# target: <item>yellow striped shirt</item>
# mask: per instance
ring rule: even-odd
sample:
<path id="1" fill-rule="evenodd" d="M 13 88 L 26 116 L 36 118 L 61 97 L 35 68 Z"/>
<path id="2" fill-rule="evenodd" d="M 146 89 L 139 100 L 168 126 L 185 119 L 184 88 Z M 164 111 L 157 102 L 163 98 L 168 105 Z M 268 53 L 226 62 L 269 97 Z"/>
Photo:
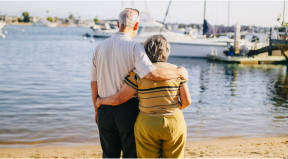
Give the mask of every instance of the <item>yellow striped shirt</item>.
<path id="1" fill-rule="evenodd" d="M 124 82 L 131 87 L 137 91 L 138 97 L 140 101 L 139 106 L 140 112 L 143 113 L 155 116 L 169 115 L 173 114 L 181 108 L 181 104 L 179 100 L 179 91 L 180 87 L 188 83 L 184 80 L 178 79 L 174 79 L 163 81 L 157 81 L 145 79 L 141 79 L 135 72 L 130 72 L 128 76 L 125 78 Z M 157 68 L 178 68 L 174 65 L 169 63 L 160 62 L 152 64 Z"/>

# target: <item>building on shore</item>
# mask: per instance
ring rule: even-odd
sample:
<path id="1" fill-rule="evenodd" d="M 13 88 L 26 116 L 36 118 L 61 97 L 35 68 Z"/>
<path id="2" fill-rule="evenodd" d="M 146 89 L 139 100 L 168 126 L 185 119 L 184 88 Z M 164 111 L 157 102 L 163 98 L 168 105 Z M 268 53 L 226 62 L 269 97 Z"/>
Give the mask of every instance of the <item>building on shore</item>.
<path id="1" fill-rule="evenodd" d="M 0 21 L 3 21 L 7 23 L 8 24 L 15 23 L 13 22 L 18 22 L 18 16 L 14 16 L 4 15 L 0 15 Z"/>

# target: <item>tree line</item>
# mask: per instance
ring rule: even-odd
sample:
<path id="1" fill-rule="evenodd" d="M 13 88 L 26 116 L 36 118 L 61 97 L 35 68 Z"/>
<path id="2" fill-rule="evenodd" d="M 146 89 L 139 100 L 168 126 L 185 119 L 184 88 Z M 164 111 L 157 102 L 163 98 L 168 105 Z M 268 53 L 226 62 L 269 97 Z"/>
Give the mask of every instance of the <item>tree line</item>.
<path id="1" fill-rule="evenodd" d="M 21 18 L 16 19 L 19 21 L 17 22 L 23 22 L 27 23 L 31 21 L 30 20 L 29 12 L 24 12 L 22 13 L 23 19 Z M 54 18 L 50 16 L 49 15 L 46 19 L 51 22 L 55 22 L 59 19 L 58 17 L 54 17 Z M 75 19 L 75 16 L 71 13 L 70 12 L 68 18 L 71 19 Z M 99 23 L 100 22 L 97 16 L 95 19 L 94 17 L 94 22 L 97 23 Z M 49 12 L 48 10 L 47 13 Z"/>

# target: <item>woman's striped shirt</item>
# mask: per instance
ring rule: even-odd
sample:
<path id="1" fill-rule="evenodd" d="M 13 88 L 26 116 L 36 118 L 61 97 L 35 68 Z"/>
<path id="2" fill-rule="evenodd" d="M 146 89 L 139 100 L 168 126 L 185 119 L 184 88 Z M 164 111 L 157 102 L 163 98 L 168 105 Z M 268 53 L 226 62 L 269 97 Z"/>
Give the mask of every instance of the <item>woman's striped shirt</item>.
<path id="1" fill-rule="evenodd" d="M 171 115 L 180 110 L 181 106 L 179 99 L 179 90 L 181 86 L 182 86 L 188 83 L 184 80 L 178 79 L 174 79 L 163 81 L 157 81 L 145 79 L 141 79 L 135 72 L 130 72 L 128 76 L 125 78 L 124 82 L 131 87 L 137 91 L 139 100 L 140 100 L 139 107 L 141 113 L 143 113 L 155 116 Z M 152 64 L 157 68 L 178 68 L 174 65 L 169 63 L 160 62 Z"/>

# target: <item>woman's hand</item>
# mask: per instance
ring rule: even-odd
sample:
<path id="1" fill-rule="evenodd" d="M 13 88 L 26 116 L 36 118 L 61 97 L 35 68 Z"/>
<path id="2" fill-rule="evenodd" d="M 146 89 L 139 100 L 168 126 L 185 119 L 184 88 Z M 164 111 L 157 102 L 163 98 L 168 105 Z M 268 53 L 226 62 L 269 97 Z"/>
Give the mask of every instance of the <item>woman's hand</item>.
<path id="1" fill-rule="evenodd" d="M 180 87 L 180 95 L 181 105 L 182 105 L 180 109 L 182 110 L 184 109 L 191 104 L 191 99 L 189 89 L 186 83 L 185 85 L 184 85 Z"/>

